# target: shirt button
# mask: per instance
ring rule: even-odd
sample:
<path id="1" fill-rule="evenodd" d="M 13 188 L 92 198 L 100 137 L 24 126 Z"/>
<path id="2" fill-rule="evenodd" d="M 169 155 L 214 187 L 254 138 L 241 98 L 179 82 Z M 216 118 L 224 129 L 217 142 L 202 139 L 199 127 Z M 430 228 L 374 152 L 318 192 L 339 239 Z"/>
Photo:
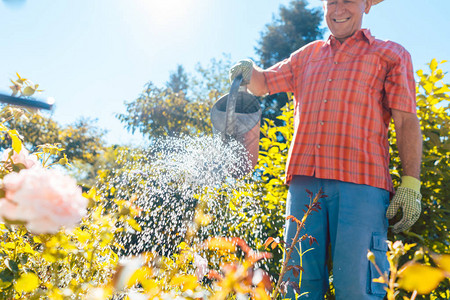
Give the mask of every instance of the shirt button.
<path id="1" fill-rule="evenodd" d="M 326 102 L 329 100 L 325 99 L 323 101 L 324 103 L 328 103 Z"/>
<path id="2" fill-rule="evenodd" d="M 330 82 L 333 80 L 331 78 L 327 80 Z"/>
<path id="3" fill-rule="evenodd" d="M 320 149 L 321 145 L 319 144 L 318 143 L 317 148 Z"/>
<path id="4" fill-rule="evenodd" d="M 324 125 L 324 122 L 322 121 L 319 122 L 320 125 Z"/>
<path id="5" fill-rule="evenodd" d="M 337 65 L 339 63 L 336 61 L 334 61 L 334 64 Z"/>

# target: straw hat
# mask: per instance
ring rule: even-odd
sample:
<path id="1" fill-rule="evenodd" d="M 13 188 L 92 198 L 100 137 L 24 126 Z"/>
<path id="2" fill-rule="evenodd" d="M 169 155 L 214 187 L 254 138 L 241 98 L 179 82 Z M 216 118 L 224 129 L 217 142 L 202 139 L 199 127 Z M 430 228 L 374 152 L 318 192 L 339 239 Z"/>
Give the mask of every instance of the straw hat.
<path id="1" fill-rule="evenodd" d="M 372 5 L 375 5 L 380 3 L 381 2 L 385 0 L 372 0 Z"/>

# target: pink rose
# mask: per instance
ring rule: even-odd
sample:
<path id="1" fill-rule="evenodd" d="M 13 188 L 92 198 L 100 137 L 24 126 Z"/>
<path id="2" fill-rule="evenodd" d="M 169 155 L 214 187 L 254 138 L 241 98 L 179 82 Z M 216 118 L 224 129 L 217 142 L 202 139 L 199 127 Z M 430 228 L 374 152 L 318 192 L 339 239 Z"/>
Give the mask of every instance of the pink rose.
<path id="1" fill-rule="evenodd" d="M 203 278 L 208 272 L 209 271 L 208 266 L 208 261 L 197 253 L 194 253 L 194 260 L 195 270 L 195 274 L 198 280 L 201 281 Z"/>
<path id="2" fill-rule="evenodd" d="M 47 233 L 56 233 L 62 225 L 67 228 L 71 228 L 77 224 L 86 214 L 87 199 L 82 196 L 81 189 L 76 185 L 76 181 L 72 178 L 63 174 L 56 170 L 40 168 L 33 168 L 29 169 L 25 169 L 18 173 L 12 172 L 5 176 L 3 180 L 3 188 L 5 191 L 5 198 L 0 199 L 0 216 L 9 220 L 25 221 L 27 229 L 31 232 L 36 234 Z"/>
<path id="3" fill-rule="evenodd" d="M 11 151 L 13 151 L 13 156 L 12 154 L 11 158 L 15 165 L 16 164 L 21 163 L 28 169 L 38 164 L 38 160 L 36 155 L 30 155 L 28 151 L 24 148 L 19 152 L 21 153 L 17 153 L 12 149 L 7 149 L 3 152 L 2 157 L 2 161 L 6 162 L 6 161 L 10 160 L 8 158 Z"/>

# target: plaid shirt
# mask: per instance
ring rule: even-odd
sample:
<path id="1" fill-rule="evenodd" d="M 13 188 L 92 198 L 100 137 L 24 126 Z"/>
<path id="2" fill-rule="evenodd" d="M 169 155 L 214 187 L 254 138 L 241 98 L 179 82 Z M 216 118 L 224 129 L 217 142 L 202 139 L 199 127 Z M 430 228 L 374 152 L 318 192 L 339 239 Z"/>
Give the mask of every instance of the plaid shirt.
<path id="1" fill-rule="evenodd" d="M 416 112 L 415 84 L 410 54 L 400 45 L 390 41 L 382 41 L 374 38 L 367 29 L 361 29 L 342 44 L 332 36 L 326 41 L 316 41 L 305 46 L 295 52 L 288 58 L 267 69 L 264 73 L 270 93 L 294 92 L 294 134 L 289 153 L 286 171 L 288 184 L 293 175 L 304 175 L 369 185 L 393 191 L 392 180 L 389 173 L 389 159 L 388 126 L 392 115 L 391 108 L 412 113 Z"/>

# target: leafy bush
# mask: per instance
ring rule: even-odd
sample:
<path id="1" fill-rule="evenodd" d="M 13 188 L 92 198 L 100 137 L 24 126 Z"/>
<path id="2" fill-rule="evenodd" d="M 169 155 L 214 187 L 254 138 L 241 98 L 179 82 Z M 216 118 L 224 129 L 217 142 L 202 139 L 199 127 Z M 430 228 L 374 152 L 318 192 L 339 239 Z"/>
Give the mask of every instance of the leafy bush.
<path id="1" fill-rule="evenodd" d="M 106 170 L 99 172 L 104 188 L 101 194 L 93 189 L 83 195 L 89 202 L 87 214 L 75 228 L 54 228 L 56 233 L 34 234 L 28 222 L 4 219 L 0 226 L 0 299 L 39 298 L 63 299 L 104 299 L 110 297 L 140 297 L 166 299 L 227 299 L 233 295 L 251 295 L 255 299 L 270 299 L 269 290 L 275 286 L 275 278 L 280 270 L 284 249 L 275 242 L 282 239 L 287 188 L 284 184 L 284 172 L 289 146 L 293 132 L 293 110 L 292 101 L 279 118 L 284 124 L 278 127 L 269 119 L 262 124 L 259 160 L 252 178 L 245 178 L 240 184 L 241 188 L 230 193 L 227 189 L 228 182 L 210 189 L 198 190 L 193 194 L 192 213 L 186 222 L 183 238 L 174 240 L 174 252 L 164 257 L 149 250 L 140 256 L 119 262 L 119 254 L 125 247 L 119 237 L 142 230 L 136 219 L 145 215 L 136 202 L 137 193 L 144 183 L 143 179 L 137 182 L 124 197 L 117 193 L 117 187 L 108 178 L 119 175 Z M 436 275 L 433 284 L 442 283 L 430 295 L 423 295 L 413 292 L 409 299 L 448 299 L 449 284 L 448 279 L 448 255 L 450 248 L 448 226 L 450 218 L 449 190 L 444 187 L 450 178 L 450 145 L 449 86 L 443 82 L 444 76 L 435 59 L 430 62 L 430 75 L 418 70 L 419 81 L 417 88 L 418 112 L 424 137 L 424 158 L 422 164 L 423 215 L 411 230 L 389 238 L 404 241 L 405 247 L 400 241 L 390 244 L 389 258 L 394 264 L 394 270 L 407 270 L 398 279 L 404 289 L 426 292 L 435 285 L 419 286 L 415 278 L 423 279 L 422 271 Z M 19 133 L 1 123 L 0 130 L 9 136 L 13 150 L 4 155 L 0 168 L 0 178 L 6 178 L 15 173 L 24 175 L 32 164 L 39 162 L 47 169 L 59 163 L 66 164 L 68 159 L 60 155 L 61 147 L 44 144 L 36 154 L 39 159 L 31 161 L 24 156 L 18 161 L 23 146 Z M 126 162 L 149 158 L 144 156 L 128 154 L 121 156 L 114 151 L 114 155 L 120 159 L 114 163 L 121 175 L 132 171 Z M 395 132 L 391 130 L 391 172 L 397 185 L 401 168 L 395 144 Z M 222 217 L 217 237 L 206 228 Z M 8 184 L 3 184 L 0 201 L 9 201 Z M 415 243 L 423 247 L 421 258 L 410 253 Z M 207 206 L 211 197 L 221 199 L 218 206 Z M 270 243 L 271 254 L 263 252 Z M 17 117 L 17 113 L 12 110 L 9 117 Z M 431 283 L 429 277 L 422 282 Z M 391 296 L 399 292 L 393 290 Z"/>
<path id="2" fill-rule="evenodd" d="M 416 244 L 426 247 L 431 252 L 442 254 L 450 253 L 450 201 L 450 189 L 446 186 L 450 181 L 450 86 L 445 81 L 445 75 L 434 58 L 429 64 L 429 73 L 420 69 L 416 73 L 418 77 L 417 88 L 417 113 L 420 121 L 423 138 L 423 154 L 421 172 L 422 213 L 417 223 L 407 232 L 389 236 L 389 240 L 400 240 L 410 244 Z M 391 148 L 391 173 L 395 184 L 399 184 L 401 166 L 395 142 L 395 133 L 391 130 L 390 142 Z M 433 293 L 439 298 L 445 299 L 450 288 L 450 283 L 447 278 Z M 433 299 L 432 296 L 421 296 L 416 299 Z M 428 253 L 428 264 L 434 264 Z"/>
<path id="3" fill-rule="evenodd" d="M 54 227 L 37 230 L 43 222 L 48 223 L 48 217 L 45 217 L 45 211 L 36 211 L 36 215 L 41 214 L 42 219 L 33 228 L 30 220 L 21 221 L 22 216 L 27 219 L 30 208 L 18 214 L 19 220 L 7 219 L 2 211 L 4 223 L 0 225 L 0 254 L 2 262 L 0 266 L 0 299 L 14 299 L 23 298 L 36 299 L 46 296 L 56 299 L 60 299 L 74 297 L 79 298 L 86 294 L 91 287 L 103 284 L 111 275 L 118 261 L 117 247 L 121 247 L 115 242 L 115 234 L 124 229 L 129 220 L 136 212 L 129 208 L 126 210 L 131 214 L 121 214 L 117 212 L 122 208 L 132 206 L 127 202 L 115 200 L 114 202 L 119 209 L 109 214 L 103 210 L 104 200 L 95 195 L 93 190 L 88 194 L 84 194 L 85 199 L 89 199 L 90 203 L 89 213 L 76 228 L 70 229 Z M 24 163 L 12 161 L 2 161 L 1 175 L 5 180 L 16 173 L 18 177 L 29 171 L 40 172 L 46 172 L 44 168 L 32 166 L 29 170 Z M 37 154 L 44 165 L 50 156 L 56 154 L 57 147 L 47 147 Z M 4 210 L 6 202 L 18 199 L 11 197 L 9 186 L 5 184 L 2 189 L 3 198 L 1 199 Z M 47 182 L 41 183 L 42 188 L 48 183 L 54 185 L 58 175 L 56 170 L 49 173 L 53 178 L 41 178 Z M 38 195 L 29 201 L 39 201 L 43 209 L 48 205 L 45 201 L 46 194 Z M 55 218 L 68 213 L 61 212 L 51 212 Z M 72 208 L 59 206 L 46 208 L 70 210 Z M 50 197 L 60 197 L 52 194 L 56 191 L 46 190 Z M 21 183 L 34 185 L 29 179 Z M 73 202 L 74 198 L 66 200 Z M 31 210 L 34 204 L 30 203 Z M 22 193 L 21 197 L 27 196 Z"/>

